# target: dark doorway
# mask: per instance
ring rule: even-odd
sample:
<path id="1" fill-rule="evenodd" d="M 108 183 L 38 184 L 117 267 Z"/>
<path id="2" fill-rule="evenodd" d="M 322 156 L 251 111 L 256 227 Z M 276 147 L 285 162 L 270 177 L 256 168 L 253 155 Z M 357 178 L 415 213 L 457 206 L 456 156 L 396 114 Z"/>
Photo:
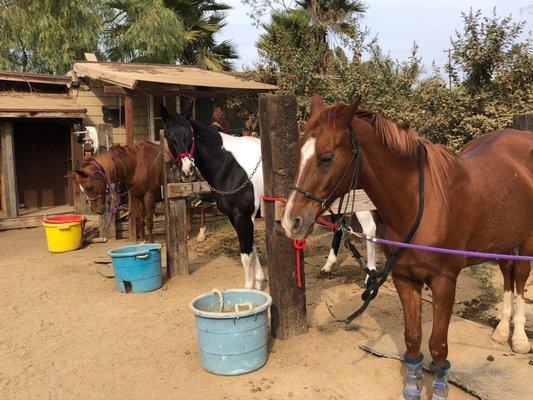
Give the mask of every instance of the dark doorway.
<path id="1" fill-rule="evenodd" d="M 64 177 L 70 169 L 71 161 L 71 146 L 70 142 L 71 126 L 69 122 L 38 120 L 30 121 L 14 121 L 13 126 L 18 194 L 19 198 L 19 203 L 28 208 L 65 205 L 70 202 L 68 180 Z"/>

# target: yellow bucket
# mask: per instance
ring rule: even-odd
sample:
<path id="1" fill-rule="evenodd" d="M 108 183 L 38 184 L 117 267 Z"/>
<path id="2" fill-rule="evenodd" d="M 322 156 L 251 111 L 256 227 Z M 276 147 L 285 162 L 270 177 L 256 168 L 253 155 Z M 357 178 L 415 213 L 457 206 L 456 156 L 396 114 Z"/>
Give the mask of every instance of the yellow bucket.
<path id="1" fill-rule="evenodd" d="M 61 216 L 59 217 L 49 217 L 44 219 L 43 224 L 45 230 L 48 248 L 49 251 L 53 253 L 58 253 L 71 251 L 79 249 L 81 247 L 83 239 L 83 226 L 85 221 L 85 217 L 75 216 Z"/>

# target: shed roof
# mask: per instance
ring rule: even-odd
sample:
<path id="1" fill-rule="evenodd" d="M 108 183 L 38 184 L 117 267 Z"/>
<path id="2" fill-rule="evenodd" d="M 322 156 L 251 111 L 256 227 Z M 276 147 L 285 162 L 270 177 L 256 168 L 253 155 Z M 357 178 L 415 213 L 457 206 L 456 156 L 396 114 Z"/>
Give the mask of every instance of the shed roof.
<path id="1" fill-rule="evenodd" d="M 40 83 L 65 86 L 72 82 L 72 77 L 65 75 L 55 75 L 32 73 L 12 71 L 0 71 L 0 80 L 6 81 L 25 82 L 36 83 Z"/>
<path id="2" fill-rule="evenodd" d="M 0 118 L 84 118 L 87 110 L 78 104 L 74 99 L 63 94 L 52 94 L 20 92 L 8 91 L 10 92 L 0 92 Z"/>
<path id="3" fill-rule="evenodd" d="M 134 89 L 138 82 L 148 82 L 164 84 L 199 86 L 218 88 L 239 89 L 247 89 L 266 90 L 277 89 L 276 86 L 243 79 L 229 74 L 205 70 L 193 67 L 176 65 L 144 64 L 103 62 L 76 62 L 73 67 L 74 73 L 79 76 L 85 76 L 130 89 Z"/>

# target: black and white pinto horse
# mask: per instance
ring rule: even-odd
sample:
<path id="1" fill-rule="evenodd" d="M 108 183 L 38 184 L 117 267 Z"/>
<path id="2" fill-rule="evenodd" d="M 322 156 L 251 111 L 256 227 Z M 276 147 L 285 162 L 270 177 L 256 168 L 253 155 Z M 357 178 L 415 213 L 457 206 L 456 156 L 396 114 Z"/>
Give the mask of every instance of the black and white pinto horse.
<path id="1" fill-rule="evenodd" d="M 237 233 L 240 246 L 241 260 L 244 271 L 244 287 L 250 289 L 254 288 L 260 290 L 264 277 L 254 240 L 254 222 L 259 210 L 263 192 L 263 174 L 261 162 L 261 152 L 259 139 L 248 137 L 236 137 L 217 132 L 196 121 L 188 119 L 178 114 L 169 115 L 166 109 L 161 107 L 161 116 L 164 123 L 164 134 L 175 162 L 183 175 L 190 178 L 194 173 L 194 167 L 198 168 L 203 177 L 213 189 L 222 192 L 229 192 L 233 191 L 245 182 L 250 181 L 241 190 L 230 194 L 222 194 L 214 192 L 215 201 L 219 210 L 227 217 Z M 256 172 L 251 176 L 255 168 Z"/>
<path id="2" fill-rule="evenodd" d="M 163 105 L 161 106 L 161 117 L 164 123 L 164 133 L 174 162 L 185 177 L 193 177 L 196 167 L 203 177 L 213 189 L 214 198 L 218 208 L 227 217 L 237 233 L 240 247 L 241 260 L 244 271 L 244 288 L 260 290 L 264 277 L 254 240 L 254 223 L 259 211 L 263 194 L 263 176 L 260 139 L 252 137 L 235 137 L 209 128 L 200 122 L 185 117 L 179 114 L 169 114 Z M 357 216 L 365 234 L 374 235 L 375 225 L 370 212 L 358 212 Z M 328 273 L 336 260 L 342 232 L 338 230 L 334 237 L 334 245 L 322 270 Z M 368 246 L 368 268 L 375 268 L 375 246 Z M 240 190 L 234 191 L 246 182 Z"/>

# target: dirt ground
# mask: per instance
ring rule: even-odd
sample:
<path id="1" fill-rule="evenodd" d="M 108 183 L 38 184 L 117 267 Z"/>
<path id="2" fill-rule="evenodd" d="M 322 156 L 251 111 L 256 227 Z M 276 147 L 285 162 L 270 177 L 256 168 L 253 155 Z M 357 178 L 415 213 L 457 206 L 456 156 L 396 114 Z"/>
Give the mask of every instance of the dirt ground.
<path id="1" fill-rule="evenodd" d="M 326 299 L 337 314 L 346 315 L 357 306 L 363 277 L 345 252 L 330 279 L 317 279 L 316 274 L 325 259 L 329 237 L 323 235 L 306 259 L 306 271 L 309 333 L 286 341 L 270 341 L 268 364 L 254 373 L 234 377 L 222 377 L 205 372 L 200 366 L 193 318 L 188 308 L 191 298 L 215 288 L 241 287 L 243 278 L 234 234 L 226 224 L 208 228 L 208 240 L 202 244 L 190 241 L 190 256 L 194 272 L 189 276 L 179 276 L 165 283 L 162 289 L 148 294 L 122 294 L 115 291 L 114 280 L 98 275 L 95 261 L 106 259 L 108 250 L 127 244 L 122 241 L 89 245 L 78 251 L 64 254 L 47 253 L 43 228 L 0 232 L 0 399 L 232 399 L 306 399 L 396 399 L 402 388 L 403 374 L 401 362 L 372 356 L 357 347 L 359 341 L 402 326 L 401 308 L 392 284 L 388 284 L 368 310 L 347 329 L 341 324 L 334 322 L 325 307 Z M 460 313 L 465 303 L 481 293 L 475 280 L 463 273 L 459 283 L 457 308 Z M 450 399 L 470 399 L 474 397 L 452 386 Z M 431 319 L 429 301 L 424 301 L 424 320 Z M 260 233 L 260 248 L 264 264 L 264 234 Z M 426 377 L 426 388 L 430 385 L 430 378 Z"/>

